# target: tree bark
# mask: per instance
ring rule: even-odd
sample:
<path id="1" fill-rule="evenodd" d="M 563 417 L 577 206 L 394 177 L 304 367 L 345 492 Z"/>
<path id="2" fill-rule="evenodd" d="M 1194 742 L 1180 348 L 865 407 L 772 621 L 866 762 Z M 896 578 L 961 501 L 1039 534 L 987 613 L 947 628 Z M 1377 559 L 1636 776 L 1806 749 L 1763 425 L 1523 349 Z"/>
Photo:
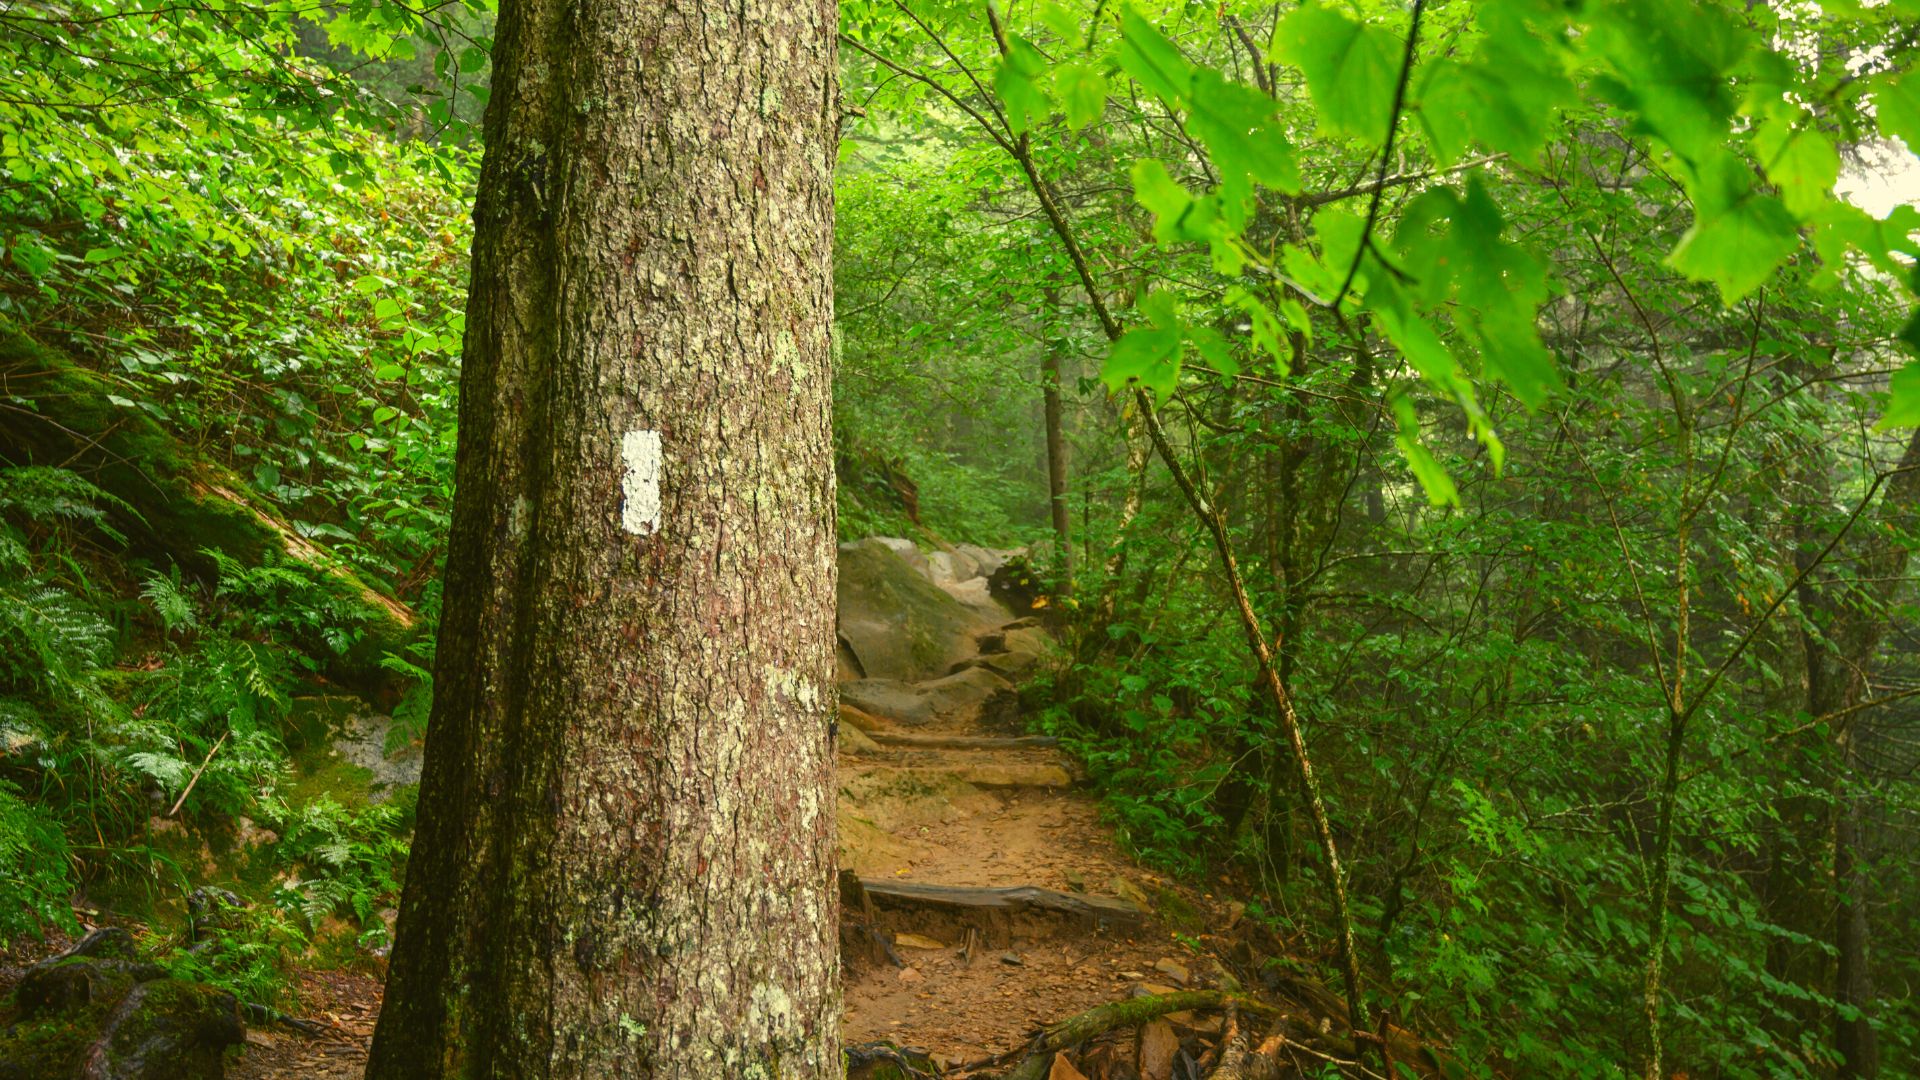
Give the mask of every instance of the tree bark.
<path id="1" fill-rule="evenodd" d="M 1049 318 L 1043 321 L 1042 387 L 1049 503 L 1055 542 L 1060 591 L 1071 594 L 1072 588 L 1072 556 L 1068 469 L 1068 451 L 1063 428 L 1064 407 L 1061 389 L 1061 359 L 1066 347 L 1065 339 L 1053 332 L 1051 316 L 1059 310 L 1058 289 L 1050 286 L 1043 292 Z"/>
<path id="2" fill-rule="evenodd" d="M 385 1000 L 368 1067 L 370 1080 L 458 1077 L 827 1077 L 840 1071 L 833 838 L 834 483 L 830 448 L 831 176 L 836 146 L 836 7 L 826 2 L 635 6 L 614 0 L 507 0 L 499 15 L 469 299 L 453 524 L 420 810 Z"/>

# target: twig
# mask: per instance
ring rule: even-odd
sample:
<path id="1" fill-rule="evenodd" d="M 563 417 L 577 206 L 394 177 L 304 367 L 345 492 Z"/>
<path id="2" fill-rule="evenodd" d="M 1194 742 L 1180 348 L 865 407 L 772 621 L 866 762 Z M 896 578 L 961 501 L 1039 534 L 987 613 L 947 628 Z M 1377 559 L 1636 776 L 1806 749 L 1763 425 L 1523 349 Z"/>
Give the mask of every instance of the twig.
<path id="1" fill-rule="evenodd" d="M 231 733 L 230 727 L 227 732 L 223 733 L 210 750 L 199 767 L 195 772 L 187 785 L 169 811 L 167 817 L 174 817 L 179 811 L 210 763 L 213 756 L 221 747 Z"/>

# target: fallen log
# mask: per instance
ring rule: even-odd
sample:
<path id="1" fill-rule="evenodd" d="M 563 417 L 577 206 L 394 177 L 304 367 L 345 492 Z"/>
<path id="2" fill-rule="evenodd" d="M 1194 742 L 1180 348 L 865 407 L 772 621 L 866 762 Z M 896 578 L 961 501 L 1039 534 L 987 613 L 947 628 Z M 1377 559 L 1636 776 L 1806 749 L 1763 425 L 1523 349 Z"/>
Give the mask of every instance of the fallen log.
<path id="1" fill-rule="evenodd" d="M 1087 1041 L 1116 1028 L 1137 1026 L 1174 1012 L 1223 1008 L 1231 1003 L 1240 1012 L 1267 1015 L 1275 1013 L 1273 1007 L 1246 996 L 1219 990 L 1195 990 L 1132 998 L 1096 1007 L 1043 1029 L 1026 1049 L 1026 1057 L 1017 1067 L 1003 1076 L 1002 1080 L 1044 1080 L 1054 1055 L 1058 1052 Z"/>

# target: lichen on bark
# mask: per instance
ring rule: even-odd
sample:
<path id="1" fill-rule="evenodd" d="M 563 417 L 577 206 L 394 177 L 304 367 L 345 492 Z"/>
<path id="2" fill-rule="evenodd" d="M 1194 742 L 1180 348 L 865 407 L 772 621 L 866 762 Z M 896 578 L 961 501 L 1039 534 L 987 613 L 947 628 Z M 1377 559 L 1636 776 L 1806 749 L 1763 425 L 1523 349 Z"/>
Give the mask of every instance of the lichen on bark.
<path id="1" fill-rule="evenodd" d="M 608 0 L 503 3 L 478 205 L 448 579 L 418 829 L 369 1077 L 825 1077 L 839 1073 L 832 789 L 834 538 L 829 379 L 831 175 L 837 125 L 833 4 L 633 5 Z"/>

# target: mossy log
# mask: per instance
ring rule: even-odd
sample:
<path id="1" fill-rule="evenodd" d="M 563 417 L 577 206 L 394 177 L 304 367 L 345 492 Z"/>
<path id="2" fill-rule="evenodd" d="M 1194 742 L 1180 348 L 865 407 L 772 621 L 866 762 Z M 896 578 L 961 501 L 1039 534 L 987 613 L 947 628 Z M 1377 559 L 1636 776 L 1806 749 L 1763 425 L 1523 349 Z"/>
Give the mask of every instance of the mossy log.
<path id="1" fill-rule="evenodd" d="M 131 513 L 115 508 L 113 521 L 136 551 L 170 560 L 195 576 L 210 579 L 216 571 L 210 550 L 251 568 L 276 558 L 307 572 L 318 586 L 357 615 L 358 642 L 343 655 L 334 655 L 321 641 L 298 643 L 326 659 L 328 675 L 351 689 L 378 696 L 395 677 L 380 666 L 385 653 L 401 649 L 417 630 L 418 617 L 403 603 L 371 586 L 325 547 L 301 536 L 238 476 L 187 447 L 143 411 L 114 404 L 124 387 L 15 329 L 0 324 L 0 395 L 11 403 L 0 426 L 0 459 L 17 464 L 70 468 L 130 507 Z"/>
<path id="2" fill-rule="evenodd" d="M 1230 1004 L 1243 1013 L 1267 1015 L 1275 1011 L 1271 1006 L 1243 996 L 1220 990 L 1194 990 L 1138 997 L 1099 1006 L 1048 1027 L 1030 1045 L 1022 1063 L 1004 1076 L 1002 1080 L 1041 1080 L 1046 1076 L 1054 1054 L 1114 1029 L 1138 1026 L 1170 1013 L 1223 1008 Z"/>

